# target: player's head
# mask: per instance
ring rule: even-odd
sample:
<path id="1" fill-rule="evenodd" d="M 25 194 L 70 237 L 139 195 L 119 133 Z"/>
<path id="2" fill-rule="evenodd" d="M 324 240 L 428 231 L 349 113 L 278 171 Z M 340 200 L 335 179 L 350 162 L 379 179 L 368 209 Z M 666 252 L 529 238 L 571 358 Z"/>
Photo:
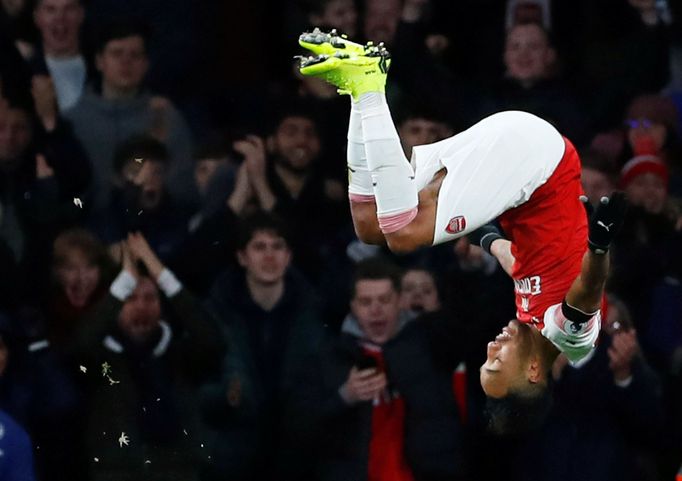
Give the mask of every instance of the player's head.
<path id="1" fill-rule="evenodd" d="M 490 426 L 494 433 L 506 434 L 526 428 L 531 429 L 544 420 L 549 404 L 549 372 L 556 350 L 547 347 L 547 342 L 536 329 L 512 319 L 494 341 L 488 343 L 486 362 L 480 368 L 480 379 L 481 385 L 488 399 L 488 410 L 490 417 Z"/>

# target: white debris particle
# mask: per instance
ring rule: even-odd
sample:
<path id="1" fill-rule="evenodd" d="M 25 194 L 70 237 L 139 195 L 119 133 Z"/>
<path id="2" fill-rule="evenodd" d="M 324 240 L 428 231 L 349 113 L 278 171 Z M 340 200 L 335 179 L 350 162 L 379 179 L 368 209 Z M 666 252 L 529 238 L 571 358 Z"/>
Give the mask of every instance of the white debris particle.
<path id="1" fill-rule="evenodd" d="M 151 461 L 149 460 L 145 460 L 145 464 L 151 464 Z"/>
<path id="2" fill-rule="evenodd" d="M 73 204 L 82 209 L 83 205 L 81 199 L 76 197 L 76 198 L 73 199 Z"/>
<path id="3" fill-rule="evenodd" d="M 147 413 L 146 412 L 146 407 L 143 406 L 142 408 L 143 412 Z"/>
<path id="4" fill-rule="evenodd" d="M 135 160 L 134 158 L 135 162 L 140 163 L 142 163 L 143 159 L 144 158 L 135 158 Z"/>
<path id="5" fill-rule="evenodd" d="M 157 398 L 156 401 L 159 402 L 160 400 L 160 398 Z"/>
<path id="6" fill-rule="evenodd" d="M 108 382 L 109 380 L 110 385 L 112 385 L 120 383 L 121 382 L 113 379 L 109 376 L 107 376 Z"/>
<path id="7" fill-rule="evenodd" d="M 93 458 L 94 462 L 99 462 L 99 458 L 95 457 Z"/>
<path id="8" fill-rule="evenodd" d="M 199 445 L 201 446 L 199 447 L 204 448 L 204 444 L 203 443 Z"/>
<path id="9" fill-rule="evenodd" d="M 80 371 L 84 373 L 87 373 L 87 368 L 85 366 L 81 365 L 80 366 Z"/>
<path id="10" fill-rule="evenodd" d="M 103 364 L 102 362 L 102 375 L 103 377 L 107 377 L 111 372 L 111 367 L 109 363 L 108 362 L 104 362 Z"/>
<path id="11" fill-rule="evenodd" d="M 186 435 L 188 435 L 188 433 L 186 429 L 183 429 L 183 433 Z"/>
<path id="12" fill-rule="evenodd" d="M 137 215 L 140 216 L 143 212 L 143 210 L 140 210 Z"/>
<path id="13" fill-rule="evenodd" d="M 127 435 L 123 432 L 122 431 L 121 435 L 118 440 L 120 447 L 127 446 L 128 446 L 130 441 Z"/>

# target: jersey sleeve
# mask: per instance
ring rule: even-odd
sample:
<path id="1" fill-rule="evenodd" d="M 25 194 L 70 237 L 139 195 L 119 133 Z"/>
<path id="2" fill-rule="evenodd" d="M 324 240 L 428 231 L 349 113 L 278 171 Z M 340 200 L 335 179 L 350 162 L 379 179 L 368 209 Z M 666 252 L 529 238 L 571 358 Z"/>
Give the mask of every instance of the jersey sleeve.
<path id="1" fill-rule="evenodd" d="M 561 304 L 556 304 L 551 306 L 545 311 L 544 320 L 544 326 L 541 331 L 542 335 L 552 342 L 561 352 L 563 352 L 571 363 L 575 363 L 586 357 L 594 348 L 598 338 L 601 326 L 601 315 L 599 310 L 586 323 L 577 323 L 570 320 L 565 317 L 561 308 Z"/>

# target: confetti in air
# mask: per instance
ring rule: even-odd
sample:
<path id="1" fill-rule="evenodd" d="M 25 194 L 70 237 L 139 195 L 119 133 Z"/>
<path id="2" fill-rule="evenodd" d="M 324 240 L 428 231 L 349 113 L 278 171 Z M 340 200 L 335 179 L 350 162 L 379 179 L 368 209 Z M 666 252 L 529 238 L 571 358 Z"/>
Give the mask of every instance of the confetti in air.
<path id="1" fill-rule="evenodd" d="M 144 158 L 135 158 L 135 160 L 134 158 L 135 162 L 140 163 L 142 163 L 143 159 Z"/>
<path id="2" fill-rule="evenodd" d="M 121 435 L 118 440 L 120 447 L 127 446 L 128 446 L 130 441 L 127 435 L 123 432 L 122 431 Z"/>
<path id="3" fill-rule="evenodd" d="M 188 435 L 188 433 L 186 429 L 183 429 L 183 433 L 186 435 Z"/>
<path id="4" fill-rule="evenodd" d="M 80 366 L 80 371 L 84 373 L 87 373 L 87 368 L 85 366 L 81 365 Z"/>
<path id="5" fill-rule="evenodd" d="M 151 464 L 151 461 L 149 460 L 145 460 L 145 464 Z"/>
<path id="6" fill-rule="evenodd" d="M 98 461 L 99 463 L 99 458 L 95 457 L 93 459 L 95 460 L 93 461 L 97 463 Z"/>
<path id="7" fill-rule="evenodd" d="M 73 204 L 82 209 L 83 205 L 81 199 L 79 198 L 74 198 L 73 200 Z"/>
<path id="8" fill-rule="evenodd" d="M 104 362 L 103 364 L 102 362 L 102 376 L 107 378 L 110 384 L 110 385 L 119 384 L 120 382 L 121 381 L 114 380 L 111 376 L 111 367 L 109 363 L 108 362 Z"/>

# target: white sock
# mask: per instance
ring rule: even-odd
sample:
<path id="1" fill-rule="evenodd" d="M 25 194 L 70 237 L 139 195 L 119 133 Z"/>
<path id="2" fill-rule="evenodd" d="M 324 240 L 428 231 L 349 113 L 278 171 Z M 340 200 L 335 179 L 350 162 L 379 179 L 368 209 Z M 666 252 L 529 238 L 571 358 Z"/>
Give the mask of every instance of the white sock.
<path id="1" fill-rule="evenodd" d="M 368 167 L 362 127 L 362 117 L 357 105 L 351 98 L 351 108 L 347 140 L 348 138 L 347 148 L 348 180 L 348 191 L 350 199 L 357 202 L 364 202 L 374 201 L 374 192 L 371 175 Z"/>
<path id="2" fill-rule="evenodd" d="M 409 223 L 416 215 L 418 203 L 418 194 L 414 181 L 414 171 L 404 154 L 400 140 L 392 119 L 384 93 L 364 93 L 356 104 L 362 116 L 362 128 L 367 159 L 367 164 L 372 176 L 377 207 L 377 214 L 381 223 L 382 218 L 398 221 L 398 228 L 394 223 L 386 229 L 382 226 L 384 232 L 392 232 Z"/>

